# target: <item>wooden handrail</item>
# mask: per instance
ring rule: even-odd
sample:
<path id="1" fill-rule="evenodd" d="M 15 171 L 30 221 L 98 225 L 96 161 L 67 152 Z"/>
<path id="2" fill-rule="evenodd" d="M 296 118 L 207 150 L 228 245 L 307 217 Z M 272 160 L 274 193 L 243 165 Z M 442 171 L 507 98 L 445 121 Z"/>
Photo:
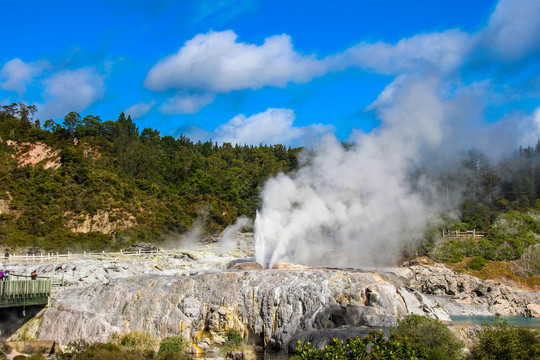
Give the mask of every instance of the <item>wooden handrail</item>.
<path id="1" fill-rule="evenodd" d="M 39 305 L 48 303 L 52 285 L 52 281 L 51 277 L 46 279 L 26 280 L 16 280 L 0 281 L 0 307 L 7 307 L 31 305 Z"/>

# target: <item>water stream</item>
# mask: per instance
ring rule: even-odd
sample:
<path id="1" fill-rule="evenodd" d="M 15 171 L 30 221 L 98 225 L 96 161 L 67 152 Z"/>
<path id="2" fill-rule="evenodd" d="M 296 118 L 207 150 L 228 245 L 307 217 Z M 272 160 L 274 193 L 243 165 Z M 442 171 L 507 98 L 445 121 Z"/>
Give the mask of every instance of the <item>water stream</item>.
<path id="1" fill-rule="evenodd" d="M 509 316 L 505 316 L 500 318 L 506 320 L 509 325 L 517 327 L 532 328 L 540 328 L 540 318 L 518 317 Z M 484 321 L 492 325 L 494 317 L 484 316 L 452 316 L 451 318 L 453 322 L 477 325 L 481 325 Z"/>

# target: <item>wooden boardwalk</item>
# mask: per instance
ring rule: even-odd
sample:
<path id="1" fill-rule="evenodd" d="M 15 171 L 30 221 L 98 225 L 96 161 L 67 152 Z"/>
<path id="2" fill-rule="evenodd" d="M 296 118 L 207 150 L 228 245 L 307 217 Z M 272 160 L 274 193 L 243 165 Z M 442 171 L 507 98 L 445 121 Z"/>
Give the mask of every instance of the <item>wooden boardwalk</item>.
<path id="1" fill-rule="evenodd" d="M 21 280 L 17 279 L 5 281 L 0 281 L 0 308 L 36 305 L 44 305 L 48 304 L 52 286 L 52 278 L 38 279 L 34 280 L 26 279 Z"/>

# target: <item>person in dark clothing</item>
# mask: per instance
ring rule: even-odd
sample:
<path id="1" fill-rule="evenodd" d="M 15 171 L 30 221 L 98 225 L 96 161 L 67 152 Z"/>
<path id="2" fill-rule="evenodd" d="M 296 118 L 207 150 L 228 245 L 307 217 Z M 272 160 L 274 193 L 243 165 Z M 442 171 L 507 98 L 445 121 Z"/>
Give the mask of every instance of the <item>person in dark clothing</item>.
<path id="1" fill-rule="evenodd" d="M 37 278 L 37 270 L 34 270 L 31 274 L 31 280 L 36 280 Z"/>

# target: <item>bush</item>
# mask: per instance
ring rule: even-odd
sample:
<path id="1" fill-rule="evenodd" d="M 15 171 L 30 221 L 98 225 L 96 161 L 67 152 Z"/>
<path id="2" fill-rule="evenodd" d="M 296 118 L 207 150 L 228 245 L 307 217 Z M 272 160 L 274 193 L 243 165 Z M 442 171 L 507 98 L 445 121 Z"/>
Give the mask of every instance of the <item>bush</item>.
<path id="1" fill-rule="evenodd" d="M 430 252 L 430 257 L 439 262 L 453 263 L 457 263 L 463 261 L 464 257 L 464 252 L 462 244 L 459 240 L 455 239 L 455 240 L 446 241 L 436 245 L 434 249 Z"/>
<path id="2" fill-rule="evenodd" d="M 244 340 L 241 333 L 237 330 L 233 329 L 229 329 L 226 334 L 226 341 L 224 345 L 226 347 L 233 348 L 242 346 L 244 344 Z"/>
<path id="3" fill-rule="evenodd" d="M 158 343 L 156 339 L 148 333 L 137 331 L 126 333 L 121 335 L 117 334 L 113 334 L 111 338 L 112 341 L 122 346 L 123 349 L 129 350 L 133 350 L 145 354 L 147 357 L 154 353 L 157 347 Z"/>
<path id="4" fill-rule="evenodd" d="M 481 329 L 476 335 L 473 347 L 466 357 L 467 360 L 496 359 L 505 359 L 509 360 L 520 359 L 538 359 L 540 356 L 540 340 L 538 336 L 540 332 L 526 329 L 519 329 L 510 327 L 505 320 L 499 318 L 495 318 L 492 326 L 484 322 Z"/>
<path id="5" fill-rule="evenodd" d="M 158 352 L 158 360 L 172 360 L 183 359 L 190 358 L 185 353 L 189 345 L 189 343 L 186 339 L 181 336 L 174 337 L 168 337 L 163 339 L 160 344 Z"/>
<path id="6" fill-rule="evenodd" d="M 25 360 L 45 360 L 45 356 L 44 355 L 40 353 L 35 353 L 37 354 L 33 354 L 30 356 L 25 358 Z"/>
<path id="7" fill-rule="evenodd" d="M 540 276 L 540 245 L 529 247 L 515 264 L 514 263 L 513 269 L 517 274 L 525 277 L 529 277 Z"/>
<path id="8" fill-rule="evenodd" d="M 105 360 L 143 360 L 147 359 L 149 360 L 154 358 L 154 353 L 148 354 L 143 354 L 134 350 L 127 350 L 123 349 L 117 344 L 109 342 L 110 343 L 98 343 L 90 344 L 82 340 L 69 343 L 66 352 L 57 355 L 57 359 L 62 360 L 92 360 L 96 359 Z"/>
<path id="9" fill-rule="evenodd" d="M 303 360 L 315 360 L 338 359 L 344 360 L 369 359 L 420 359 L 416 354 L 416 352 L 411 343 L 395 334 L 392 334 L 390 338 L 386 339 L 382 331 L 372 331 L 369 335 L 363 338 L 356 337 L 354 338 L 348 338 L 344 341 L 335 338 L 321 350 L 315 349 L 311 349 L 311 344 L 302 345 L 299 340 L 296 350 L 298 357 Z"/>
<path id="10" fill-rule="evenodd" d="M 478 256 L 472 259 L 467 262 L 467 266 L 469 269 L 478 271 L 481 270 L 487 266 L 486 260 L 480 256 Z"/>
<path id="11" fill-rule="evenodd" d="M 434 359 L 458 359 L 464 346 L 463 342 L 457 339 L 447 326 L 440 321 L 422 316 L 413 314 L 406 317 L 398 322 L 398 324 L 392 329 L 392 333 L 410 340 L 413 346 L 417 349 L 419 358 Z"/>

